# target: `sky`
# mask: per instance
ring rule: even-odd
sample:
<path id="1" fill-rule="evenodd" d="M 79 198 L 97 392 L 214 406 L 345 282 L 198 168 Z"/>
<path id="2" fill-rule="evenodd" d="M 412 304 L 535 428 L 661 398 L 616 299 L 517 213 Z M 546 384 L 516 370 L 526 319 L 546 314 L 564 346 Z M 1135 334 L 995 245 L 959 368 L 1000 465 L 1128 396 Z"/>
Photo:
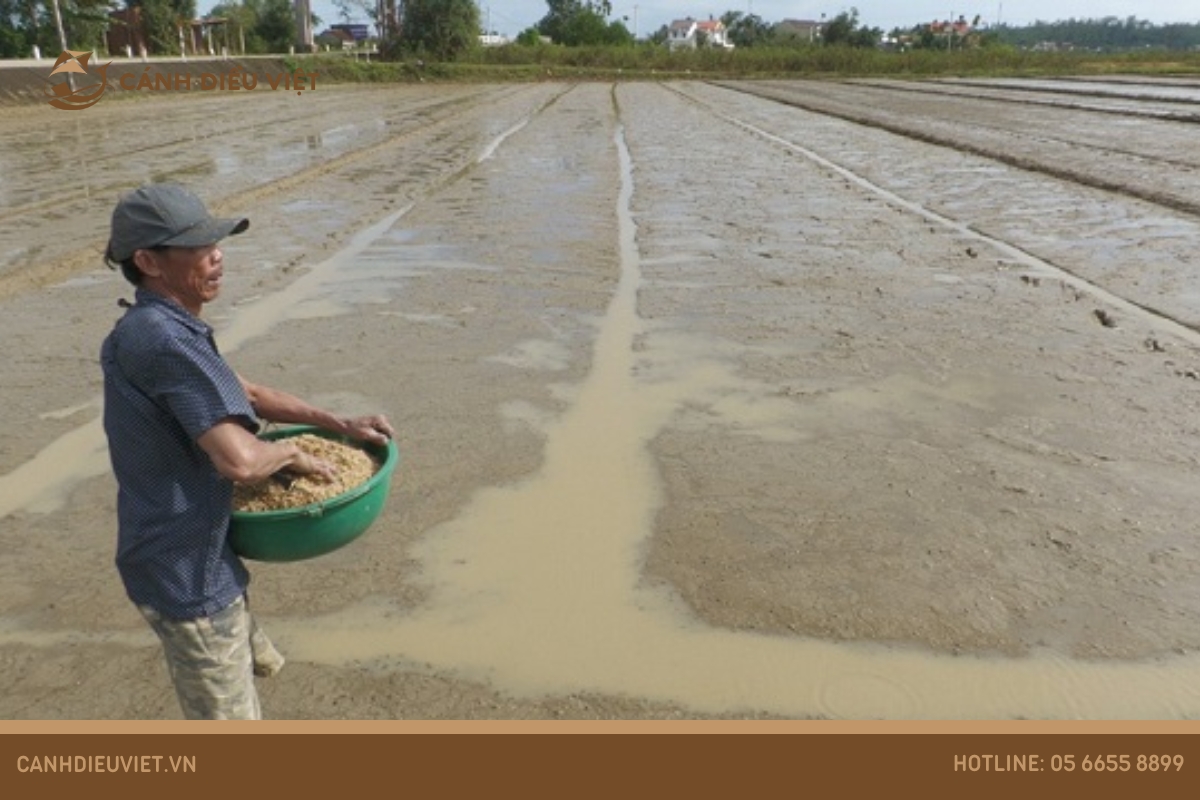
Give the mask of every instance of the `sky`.
<path id="1" fill-rule="evenodd" d="M 1195 0 L 977 0 L 853 0 L 847 3 L 812 0 L 611 0 L 614 19 L 626 18 L 626 26 L 639 36 L 646 36 L 675 19 L 719 17 L 730 10 L 756 14 L 768 23 L 786 19 L 820 19 L 823 13 L 829 19 L 857 7 L 860 24 L 888 30 L 961 15 L 970 20 L 978 15 L 984 22 L 1023 25 L 1039 21 L 1132 16 L 1158 24 L 1170 22 L 1200 23 L 1200 4 Z M 489 21 L 491 30 L 512 37 L 537 23 L 549 11 L 545 0 L 477 0 L 485 26 Z M 312 10 L 324 21 L 317 31 L 342 20 L 331 0 L 311 0 Z M 198 11 L 204 14 L 217 0 L 198 0 Z M 367 22 L 365 15 L 351 22 Z"/>

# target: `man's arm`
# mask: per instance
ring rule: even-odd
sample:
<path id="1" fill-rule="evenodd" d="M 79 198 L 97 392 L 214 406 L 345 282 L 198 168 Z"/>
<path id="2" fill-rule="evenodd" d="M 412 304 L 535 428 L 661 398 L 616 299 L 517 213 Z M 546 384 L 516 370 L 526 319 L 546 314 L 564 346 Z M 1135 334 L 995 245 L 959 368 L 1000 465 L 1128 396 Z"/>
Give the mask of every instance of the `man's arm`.
<path id="1" fill-rule="evenodd" d="M 263 419 L 275 422 L 294 424 L 307 424 L 374 444 L 382 445 L 395 434 L 393 428 L 383 415 L 376 415 L 353 418 L 339 417 L 288 393 L 250 382 L 238 376 L 256 414 Z"/>
<path id="2" fill-rule="evenodd" d="M 209 456 L 218 472 L 225 477 L 239 483 L 256 483 L 285 468 L 299 474 L 313 474 L 326 480 L 332 479 L 334 472 L 329 464 L 306 453 L 295 444 L 287 441 L 266 441 L 258 438 L 232 417 L 219 422 L 199 437 L 197 443 Z"/>

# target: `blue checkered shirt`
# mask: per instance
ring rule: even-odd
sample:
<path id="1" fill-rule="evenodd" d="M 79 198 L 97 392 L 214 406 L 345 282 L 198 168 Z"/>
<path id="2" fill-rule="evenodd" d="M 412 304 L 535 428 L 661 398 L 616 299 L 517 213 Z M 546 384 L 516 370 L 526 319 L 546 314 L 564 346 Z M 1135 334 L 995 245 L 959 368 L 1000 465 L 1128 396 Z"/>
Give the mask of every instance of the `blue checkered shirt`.
<path id="1" fill-rule="evenodd" d="M 111 461 L 118 485 L 118 535 L 116 563 L 128 595 L 133 601 L 174 619 L 192 619 L 217 613 L 244 592 L 249 580 L 247 569 L 228 545 L 233 483 L 218 473 L 207 453 L 196 444 L 199 437 L 223 419 L 233 418 L 255 432 L 259 422 L 235 373 L 218 353 L 210 326 L 174 302 L 139 287 L 135 301 L 102 344 L 101 363 L 104 375 L 104 423 Z"/>

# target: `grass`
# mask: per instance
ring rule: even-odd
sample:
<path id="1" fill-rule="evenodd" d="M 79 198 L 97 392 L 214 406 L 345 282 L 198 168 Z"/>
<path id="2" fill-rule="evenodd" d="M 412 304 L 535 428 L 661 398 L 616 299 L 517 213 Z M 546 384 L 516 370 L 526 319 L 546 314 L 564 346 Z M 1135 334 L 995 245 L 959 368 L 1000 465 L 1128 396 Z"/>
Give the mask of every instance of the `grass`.
<path id="1" fill-rule="evenodd" d="M 356 60 L 340 53 L 284 59 L 289 68 L 319 73 L 321 81 L 378 83 L 415 82 L 496 83 L 550 80 L 631 80 L 878 77 L 993 77 L 1126 74 L 1200 76 L 1200 52 L 1148 50 L 1125 53 L 1033 52 L 1004 47 L 949 52 L 924 50 L 900 52 L 832 47 L 786 48 L 761 48 L 727 51 L 713 49 L 670 52 L 666 48 L 643 45 L 632 47 L 508 47 L 477 49 L 455 62 Z"/>

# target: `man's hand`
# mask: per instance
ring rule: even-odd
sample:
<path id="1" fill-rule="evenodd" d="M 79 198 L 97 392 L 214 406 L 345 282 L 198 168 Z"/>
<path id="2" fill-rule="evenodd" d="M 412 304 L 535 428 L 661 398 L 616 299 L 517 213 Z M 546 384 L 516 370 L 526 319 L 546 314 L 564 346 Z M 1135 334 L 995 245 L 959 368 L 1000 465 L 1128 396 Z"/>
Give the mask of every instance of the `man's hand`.
<path id="1" fill-rule="evenodd" d="M 353 418 L 342 419 L 344 434 L 375 445 L 384 445 L 390 439 L 394 437 L 394 430 L 384 415 L 372 415 Z"/>
<path id="2" fill-rule="evenodd" d="M 336 470 L 331 464 L 324 460 L 315 457 L 297 448 L 298 453 L 295 460 L 286 470 L 287 472 L 312 478 L 319 482 L 326 483 L 333 481 L 336 475 Z"/>
<path id="3" fill-rule="evenodd" d="M 219 422 L 198 438 L 197 443 L 209 456 L 220 475 L 239 483 L 252 484 L 265 479 L 281 470 L 286 470 L 298 475 L 312 475 L 320 481 L 332 480 L 336 473 L 332 465 L 305 452 L 292 441 L 266 441 L 258 438 L 244 427 L 239 420 L 231 417 Z"/>

